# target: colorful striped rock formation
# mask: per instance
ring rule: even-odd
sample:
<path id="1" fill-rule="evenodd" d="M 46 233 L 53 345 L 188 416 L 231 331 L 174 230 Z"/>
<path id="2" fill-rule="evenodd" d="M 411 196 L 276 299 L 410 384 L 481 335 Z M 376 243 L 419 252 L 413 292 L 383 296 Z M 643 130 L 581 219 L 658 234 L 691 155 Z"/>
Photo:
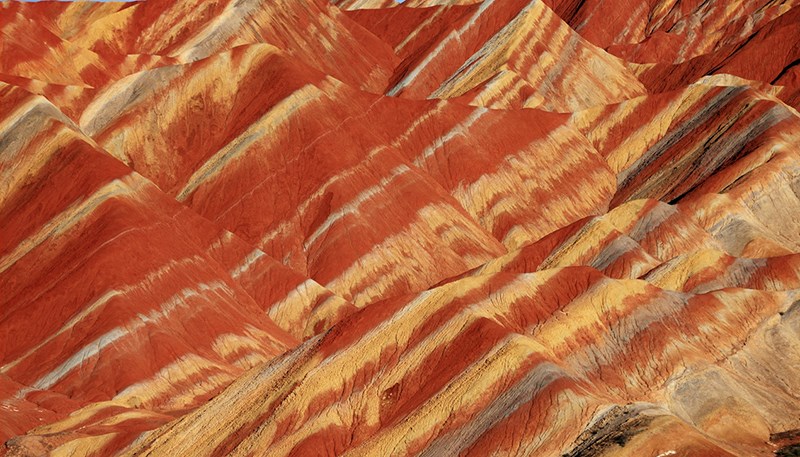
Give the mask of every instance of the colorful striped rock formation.
<path id="1" fill-rule="evenodd" d="M 766 456 L 800 454 L 800 1 L 645 0 L 150 0 L 139 2 L 5 2 L 0 12 L 0 456 L 567 456 L 571 457 Z"/>

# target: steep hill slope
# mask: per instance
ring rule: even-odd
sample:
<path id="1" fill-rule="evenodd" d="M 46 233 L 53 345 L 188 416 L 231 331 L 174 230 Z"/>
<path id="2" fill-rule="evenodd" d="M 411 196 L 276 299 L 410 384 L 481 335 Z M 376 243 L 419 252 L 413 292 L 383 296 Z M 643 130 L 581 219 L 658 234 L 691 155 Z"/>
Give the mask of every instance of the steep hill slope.
<path id="1" fill-rule="evenodd" d="M 187 1 L 150 0 L 132 3 L 4 2 L 0 8 L 0 441 L 0 455 L 287 455 L 765 456 L 800 445 L 800 144 L 799 5 L 785 1 L 484 0 Z"/>

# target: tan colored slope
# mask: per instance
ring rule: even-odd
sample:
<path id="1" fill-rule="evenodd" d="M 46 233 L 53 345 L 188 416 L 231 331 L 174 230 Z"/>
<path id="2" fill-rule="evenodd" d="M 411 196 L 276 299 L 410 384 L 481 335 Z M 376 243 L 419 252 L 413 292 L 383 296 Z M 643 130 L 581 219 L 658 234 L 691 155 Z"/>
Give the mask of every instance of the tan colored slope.
<path id="1" fill-rule="evenodd" d="M 350 14 L 374 33 L 392 42 L 399 34 L 394 29 L 407 31 L 409 43 L 403 42 L 402 54 L 407 56 L 397 68 L 387 94 L 417 99 L 459 97 L 482 85 L 479 99 L 491 97 L 494 91 L 513 91 L 504 107 L 536 106 L 553 111 L 571 111 L 596 105 L 612 103 L 644 94 L 644 88 L 621 61 L 582 39 L 542 2 L 515 0 L 511 1 L 488 1 L 466 7 L 437 7 L 447 12 L 448 20 L 431 20 L 406 7 Z M 527 84 L 529 90 L 516 93 L 514 88 L 485 83 L 504 71 L 514 74 Z"/>
<path id="2" fill-rule="evenodd" d="M 365 94 L 289 58 L 285 53 L 267 44 L 241 47 L 192 64 L 160 68 L 127 77 L 101 92 L 81 114 L 81 126 L 110 152 L 209 219 L 214 220 L 269 255 L 310 276 L 339 295 L 361 306 L 395 295 L 422 290 L 450 276 L 476 266 L 505 251 L 531 241 L 575 220 L 606 211 L 614 188 L 613 176 L 601 157 L 580 133 L 566 125 L 568 117 L 539 111 L 495 111 L 442 101 L 412 101 Z M 529 210 L 533 205 L 549 208 L 548 212 Z M 269 73 L 272 83 L 264 83 L 263 72 Z M 569 192 L 559 192 L 568 181 Z M 242 95 L 244 85 L 252 95 Z"/>
<path id="3" fill-rule="evenodd" d="M 53 118 L 48 119 L 46 102 L 32 98 L 20 108 L 30 108 L 29 116 L 22 116 L 13 132 L 19 135 L 37 115 L 41 136 L 14 153 L 5 147 L 1 169 L 27 171 L 5 176 L 2 196 L 3 244 L 0 272 L 3 293 L 0 318 L 2 341 L 0 372 L 21 384 L 2 401 L 26 400 L 63 415 L 89 401 L 108 399 L 124 390 L 132 402 L 178 410 L 203 402 L 210 394 L 231 382 L 243 370 L 291 347 L 294 340 L 258 313 L 254 303 L 205 252 L 195 236 L 186 237 L 188 221 L 175 222 L 175 207 L 151 183 L 108 161 L 112 159 Z M 69 397 L 69 402 L 48 400 L 49 392 Z M 80 168 L 89 156 L 97 168 Z M 61 184 L 54 195 L 50 189 L 46 184 Z M 32 419 L 48 417 L 34 410 Z M 191 318 L 196 312 L 205 316 L 201 321 Z M 27 429 L 15 429 L 17 435 Z"/>
<path id="4" fill-rule="evenodd" d="M 61 426 L 92 435 L 88 430 L 118 430 L 130 439 L 203 403 L 245 371 L 295 346 L 299 338 L 320 329 L 307 328 L 274 312 L 288 330 L 281 329 L 266 313 L 274 308 L 302 315 L 316 312 L 316 321 L 331 324 L 343 316 L 329 315 L 324 303 L 353 307 L 323 287 L 256 250 L 239 239 L 182 206 L 100 148 L 45 99 L 13 86 L 0 85 L 0 218 L 0 287 L 4 292 L 0 300 L 0 374 L 3 380 L 0 405 L 11 413 L 0 418 L 3 441 L 42 423 L 56 421 L 75 411 L 82 411 Z"/>
<path id="5" fill-rule="evenodd" d="M 595 105 L 612 103 L 644 94 L 644 90 L 636 79 L 626 71 L 621 62 L 582 39 L 541 2 L 530 2 L 506 25 L 492 37 L 429 96 L 440 98 L 450 98 L 461 95 L 498 73 L 507 70 L 515 73 L 535 90 L 523 102 L 523 106 L 540 108 L 555 111 L 571 111 Z M 491 97 L 495 91 L 505 92 L 502 86 L 488 85 L 479 93 L 479 97 Z M 510 104 L 506 107 L 516 107 L 520 105 Z"/>
<path id="6" fill-rule="evenodd" d="M 27 18 L 32 20 L 62 39 L 69 41 L 78 33 L 94 22 L 128 7 L 133 6 L 129 3 L 121 2 L 48 2 L 36 4 L 36 2 L 6 2 L 3 6 L 3 14 L 19 19 Z"/>
<path id="7" fill-rule="evenodd" d="M 232 451 L 232 455 L 289 455 L 325 450 L 345 455 L 482 453 L 481 449 L 512 450 L 517 454 L 548 455 L 567 453 L 593 415 L 612 405 L 641 401 L 655 402 L 681 419 L 659 422 L 665 427 L 685 421 L 700 430 L 672 440 L 652 443 L 663 452 L 676 448 L 721 448 L 736 453 L 762 452 L 769 432 L 797 427 L 791 390 L 798 367 L 777 362 L 777 353 L 794 354 L 800 347 L 793 325 L 797 318 L 794 294 L 731 290 L 698 296 L 663 292 L 643 281 L 611 281 L 588 269 L 564 269 L 519 276 L 497 275 L 465 279 L 419 295 L 369 308 L 275 362 L 250 372 L 203 408 L 148 435 L 131 447 L 130 455 L 193 452 L 200 455 Z M 759 364 L 759 374 L 738 370 L 739 364 Z M 769 400 L 762 395 L 765 385 L 772 385 Z M 701 394 L 693 387 L 705 383 Z M 735 391 L 735 401 L 726 400 Z"/>
<path id="8" fill-rule="evenodd" d="M 499 0 L 419 10 L 431 2 L 409 0 L 405 7 L 343 13 L 323 0 L 175 2 L 151 0 L 131 6 L 23 5 L 9 27 L 43 31 L 51 50 L 14 61 L 0 87 L 0 288 L 0 429 L 13 455 L 318 455 L 739 456 L 771 456 L 776 438 L 800 431 L 800 310 L 798 306 L 800 219 L 797 112 L 789 106 L 795 77 L 790 58 L 752 66 L 752 53 L 773 48 L 784 59 L 796 13 L 777 5 L 756 13 L 761 1 L 731 12 L 721 2 L 660 3 L 651 20 L 689 33 L 675 48 L 652 41 L 655 56 L 705 52 L 715 44 L 693 36 L 709 11 L 709 30 L 725 52 L 710 52 L 684 66 L 628 66 L 582 37 L 542 3 Z M 734 75 L 705 76 L 743 36 L 766 23 L 779 33 L 730 54 Z M 617 7 L 618 17 L 635 23 L 619 40 L 638 37 L 641 12 Z M 674 91 L 647 95 L 630 68 L 656 93 L 661 80 Z M 343 7 L 397 6 L 359 0 L 340 2 Z M 86 60 L 97 59 L 106 73 L 85 73 Z M 629 5 L 622 1 L 586 0 L 587 6 Z M 652 52 L 634 42 L 630 52 Z"/>
<path id="9" fill-rule="evenodd" d="M 796 77 L 800 58 L 800 49 L 796 45 L 794 38 L 800 31 L 800 7 L 794 6 L 771 20 L 748 32 L 746 39 L 719 47 L 710 52 L 679 63 L 628 64 L 651 93 L 658 93 L 680 89 L 688 83 L 712 74 L 730 74 L 741 78 L 784 87 L 780 98 L 792 106 L 797 107 L 798 81 Z M 765 54 L 771 58 L 765 59 Z"/>
<path id="10" fill-rule="evenodd" d="M 99 88 L 127 75 L 146 69 L 177 63 L 177 59 L 165 56 L 135 52 L 126 53 L 107 49 L 91 50 L 69 39 L 93 21 L 100 21 L 106 16 L 115 14 L 125 4 L 87 4 L 85 8 L 46 4 L 32 6 L 16 2 L 0 10 L 0 34 L 3 52 L 0 56 L 0 80 L 17 85 L 28 79 L 32 83 L 30 88 L 42 95 L 54 96 L 51 100 L 61 108 L 70 106 L 58 102 L 67 90 Z"/>
<path id="11" fill-rule="evenodd" d="M 143 53 L 171 56 L 185 62 L 192 62 L 246 44 L 267 43 L 280 48 L 302 61 L 351 84 L 375 92 L 381 91 L 386 85 L 397 58 L 387 45 L 347 18 L 341 12 L 324 1 L 314 0 L 268 2 L 257 0 L 235 1 L 198 1 L 175 3 L 170 1 L 154 0 L 142 2 L 93 22 L 71 39 L 75 44 L 91 50 L 125 54 Z"/>
<path id="12" fill-rule="evenodd" d="M 728 287 L 742 287 L 771 290 L 785 290 L 796 288 L 795 257 L 800 250 L 800 230 L 796 218 L 783 216 L 800 211 L 800 200 L 795 189 L 800 181 L 796 156 L 773 145 L 775 155 L 765 162 L 753 161 L 749 171 L 719 194 L 693 193 L 675 206 L 654 200 L 633 200 L 620 205 L 603 215 L 577 221 L 467 273 L 471 275 L 503 271 L 516 272 L 530 272 L 548 268 L 581 265 L 592 266 L 615 278 L 643 278 L 654 281 L 661 287 L 676 290 L 697 290 L 704 291 Z"/>
<path id="13" fill-rule="evenodd" d="M 692 253 L 675 258 L 647 274 L 643 279 L 661 288 L 699 293 L 731 287 L 739 287 L 763 290 L 788 290 L 800 288 L 799 264 L 800 255 L 796 254 L 762 259 L 736 258 L 719 251 L 710 250 Z"/>
<path id="14" fill-rule="evenodd" d="M 311 276 L 346 298 L 354 297 L 358 305 L 368 304 L 384 294 L 426 287 L 453 272 L 473 266 L 504 250 L 500 244 L 473 222 L 456 201 L 429 176 L 421 172 L 390 144 L 414 120 L 417 105 L 402 113 L 404 125 L 393 121 L 392 107 L 378 97 L 355 90 L 292 59 L 269 45 L 253 45 L 239 48 L 190 65 L 163 68 L 123 79 L 96 98 L 80 117 L 83 127 L 111 152 L 201 214 L 216 221 L 270 255 Z M 385 130 L 373 129 L 365 121 L 370 115 L 386 126 Z M 162 127 L 150 135 L 140 135 L 156 123 Z M 386 216 L 384 208 L 397 202 L 403 202 Z M 250 95 L 244 96 L 242 86 L 249 87 Z M 340 101 L 351 100 L 350 107 Z"/>
<path id="15" fill-rule="evenodd" d="M 147 59 L 163 58 L 162 66 L 176 61 L 191 62 L 243 45 L 269 42 L 299 59 L 355 86 L 382 93 L 398 59 L 388 46 L 326 2 L 317 0 L 298 2 L 224 1 L 181 3 L 155 0 L 145 2 L 74 6 L 12 4 L 0 10 L 4 51 L 0 59 L 0 73 L 59 84 L 98 86 L 147 67 Z"/>
<path id="16" fill-rule="evenodd" d="M 578 112 L 572 115 L 572 123 L 587 136 L 617 175 L 618 189 L 611 205 L 639 198 L 653 198 L 671 202 L 707 193 L 726 192 L 757 169 L 786 155 L 794 157 L 794 145 L 800 144 L 797 135 L 800 117 L 795 110 L 769 94 L 743 86 L 724 86 L 697 84 L 678 91 L 633 99 L 622 103 Z"/>
<path id="17" fill-rule="evenodd" d="M 754 215 L 739 205 L 733 218 L 738 229 L 731 230 L 717 229 L 724 226 L 716 221 L 704 228 L 697 217 L 682 207 L 673 207 L 653 201 L 634 201 L 619 207 L 605 215 L 579 221 L 544 237 L 540 240 L 497 258 L 468 273 L 472 275 L 499 272 L 532 272 L 547 268 L 584 265 L 599 269 L 609 276 L 617 278 L 644 278 L 656 280 L 659 276 L 672 279 L 658 281 L 659 287 L 682 291 L 686 284 L 719 283 L 719 288 L 733 286 L 772 290 L 794 289 L 796 281 L 792 266 L 797 250 L 795 245 L 757 221 Z M 724 249 L 742 244 L 772 248 L 759 254 L 772 257 L 736 257 Z M 722 201 L 729 201 L 723 197 L 718 197 Z M 657 270 L 659 275 L 651 277 Z"/>
<path id="18" fill-rule="evenodd" d="M 362 10 L 397 7 L 401 6 L 416 8 L 423 8 L 435 6 L 466 5 L 471 5 L 481 3 L 481 0 L 406 0 L 401 3 L 391 0 L 335 0 L 331 3 L 335 4 L 340 8 L 344 10 Z"/>
<path id="19" fill-rule="evenodd" d="M 544 0 L 566 22 L 589 41 L 613 54 L 634 62 L 680 62 L 708 53 L 725 46 L 743 43 L 752 33 L 797 5 L 797 1 L 740 1 L 712 2 L 693 1 L 687 2 L 641 2 L 634 0 L 589 0 L 580 2 L 573 0 Z"/>
<path id="20" fill-rule="evenodd" d="M 3 8 L 0 12 L 2 23 L 0 27 L 0 38 L 2 42 L 2 53 L 0 57 L 0 73 L 11 74 L 58 84 L 85 85 L 92 86 L 106 69 L 106 64 L 97 54 L 60 38 L 33 20 L 8 11 Z"/>
<path id="21" fill-rule="evenodd" d="M 797 288 L 795 258 L 800 249 L 800 231 L 795 218 L 781 217 L 780 213 L 793 214 L 800 203 L 795 190 L 799 179 L 793 160 L 776 161 L 756 170 L 724 194 L 708 194 L 674 206 L 653 200 L 638 200 L 625 203 L 603 215 L 578 221 L 507 254 L 492 260 L 467 274 L 472 275 L 499 272 L 531 272 L 547 268 L 583 265 L 594 267 L 615 278 L 644 278 L 664 288 L 676 290 L 706 291 L 728 287 L 741 287 L 769 290 L 784 290 Z"/>

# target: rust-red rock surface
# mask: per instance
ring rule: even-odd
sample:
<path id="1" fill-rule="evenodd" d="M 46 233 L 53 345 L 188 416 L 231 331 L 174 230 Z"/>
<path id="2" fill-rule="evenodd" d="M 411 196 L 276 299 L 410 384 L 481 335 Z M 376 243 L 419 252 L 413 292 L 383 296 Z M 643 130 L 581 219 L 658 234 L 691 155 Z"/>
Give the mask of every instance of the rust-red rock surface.
<path id="1" fill-rule="evenodd" d="M 800 443 L 800 66 L 800 6 L 795 2 L 585 0 L 407 0 L 151 1 L 131 3 L 4 2 L 0 7 L 0 442 L 0 455 L 306 455 L 769 456 Z"/>

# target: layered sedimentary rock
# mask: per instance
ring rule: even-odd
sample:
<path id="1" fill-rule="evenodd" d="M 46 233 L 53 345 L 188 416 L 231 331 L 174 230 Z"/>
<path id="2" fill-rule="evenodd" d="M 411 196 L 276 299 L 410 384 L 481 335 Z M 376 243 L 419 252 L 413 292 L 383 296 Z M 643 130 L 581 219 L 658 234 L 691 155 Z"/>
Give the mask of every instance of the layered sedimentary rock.
<path id="1" fill-rule="evenodd" d="M 541 2 L 522 0 L 504 2 L 492 1 L 466 6 L 445 6 L 430 8 L 422 15 L 411 9 L 399 8 L 387 13 L 380 11 L 359 11 L 352 14 L 353 18 L 387 39 L 404 59 L 398 67 L 387 94 L 413 98 L 451 98 L 465 95 L 481 106 L 504 108 L 535 107 L 558 111 L 568 111 L 621 100 L 644 93 L 644 88 L 622 61 L 602 51 L 586 41 Z"/>
<path id="2" fill-rule="evenodd" d="M 207 453 L 298 455 L 313 453 L 325 442 L 339 453 L 351 455 L 408 454 L 453 455 L 505 451 L 538 455 L 562 452 L 568 443 L 581 444 L 581 425 L 605 411 L 602 405 L 661 401 L 699 425 L 710 437 L 640 438 L 633 448 L 687 452 L 726 448 L 714 442 L 734 435 L 740 444 L 763 442 L 768 436 L 765 424 L 796 408 L 790 394 L 765 402 L 760 389 L 767 387 L 759 378 L 742 377 L 735 367 L 749 364 L 758 365 L 761 373 L 773 372 L 774 388 L 796 389 L 794 378 L 778 361 L 773 338 L 778 338 L 783 349 L 798 347 L 790 322 L 796 318 L 795 295 L 732 289 L 699 295 L 670 293 L 638 280 L 611 280 L 589 268 L 552 269 L 533 275 L 496 274 L 463 279 L 413 297 L 397 299 L 371 308 L 339 324 L 334 331 L 309 341 L 288 356 L 246 376 L 207 405 L 181 421 L 148 435 L 131 449 L 131 455 L 146 455 L 150 452 L 185 452 L 198 445 Z M 657 409 L 642 421 L 641 428 L 647 430 L 654 422 L 679 423 L 668 411 Z M 230 422 L 211 420 L 220 411 L 230 408 L 248 413 L 231 417 Z M 247 437 L 238 443 L 227 441 L 222 430 L 246 431 Z M 192 445 L 180 437 L 195 436 L 205 427 L 220 427 Z M 737 399 L 728 404 L 714 402 L 730 396 L 733 388 Z M 742 330 L 753 339 L 746 344 L 735 336 Z M 746 422 L 748 434 L 738 428 Z"/>
<path id="3" fill-rule="evenodd" d="M 3 3 L 0 12 L 0 433 L 6 455 L 503 455 L 570 456 L 767 455 L 800 444 L 800 130 L 797 35 L 800 9 L 792 2 L 503 1 L 235 1 L 175 2 L 152 0 L 138 3 Z"/>

